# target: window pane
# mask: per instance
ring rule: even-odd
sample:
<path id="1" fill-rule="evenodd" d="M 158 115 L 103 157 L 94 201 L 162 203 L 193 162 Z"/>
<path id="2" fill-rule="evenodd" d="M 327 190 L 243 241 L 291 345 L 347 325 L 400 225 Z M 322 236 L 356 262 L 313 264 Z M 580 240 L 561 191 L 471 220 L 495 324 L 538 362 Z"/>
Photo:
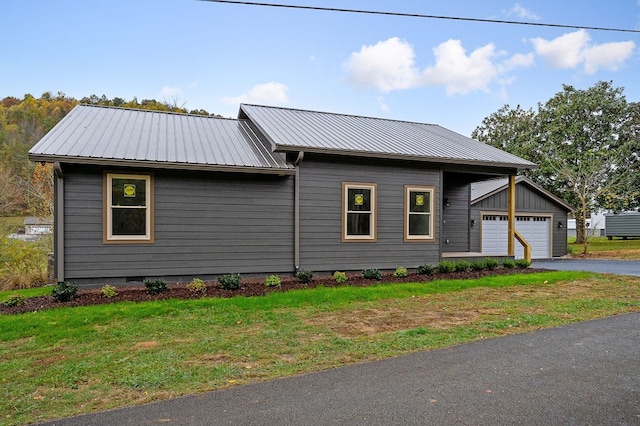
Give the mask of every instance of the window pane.
<path id="1" fill-rule="evenodd" d="M 367 213 L 347 213 L 347 227 L 346 231 L 347 235 L 352 236 L 370 236 L 370 230 L 371 214 Z"/>
<path id="2" fill-rule="evenodd" d="M 116 236 L 137 235 L 146 235 L 146 208 L 112 208 L 112 235 Z"/>
<path id="3" fill-rule="evenodd" d="M 409 235 L 420 235 L 424 236 L 426 235 L 430 235 L 430 214 L 409 214 Z"/>
<path id="4" fill-rule="evenodd" d="M 348 211 L 371 211 L 371 189 L 352 188 L 348 190 Z"/>
<path id="5" fill-rule="evenodd" d="M 410 191 L 410 212 L 430 212 L 430 203 L 431 203 L 429 191 Z"/>
<path id="6" fill-rule="evenodd" d="M 138 179 L 112 178 L 112 206 L 146 206 L 146 180 Z"/>

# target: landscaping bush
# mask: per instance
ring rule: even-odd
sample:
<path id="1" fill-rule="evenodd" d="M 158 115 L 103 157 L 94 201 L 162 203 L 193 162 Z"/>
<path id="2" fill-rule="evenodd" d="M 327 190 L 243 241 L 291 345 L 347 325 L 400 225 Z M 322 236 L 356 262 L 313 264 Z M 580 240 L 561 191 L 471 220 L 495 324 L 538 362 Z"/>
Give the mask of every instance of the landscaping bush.
<path id="1" fill-rule="evenodd" d="M 223 289 L 234 290 L 240 288 L 241 276 L 237 273 L 235 274 L 227 274 L 222 276 L 218 278 L 218 282 L 219 282 Z"/>
<path id="2" fill-rule="evenodd" d="M 187 284 L 187 289 L 190 293 L 204 295 L 206 292 L 206 286 L 203 280 L 199 278 L 194 278 L 192 281 Z"/>
<path id="3" fill-rule="evenodd" d="M 393 276 L 397 278 L 404 278 L 408 276 L 408 272 L 407 268 L 401 267 L 399 267 L 394 271 Z"/>
<path id="4" fill-rule="evenodd" d="M 73 300 L 76 296 L 78 289 L 73 283 L 66 282 L 62 282 L 53 287 L 51 296 L 57 301 L 60 302 L 64 302 Z"/>
<path id="5" fill-rule="evenodd" d="M 442 260 L 437 266 L 437 271 L 441 273 L 451 273 L 455 271 L 456 269 L 456 265 L 453 261 Z"/>
<path id="6" fill-rule="evenodd" d="M 144 284 L 147 290 L 147 293 L 152 294 L 158 294 L 163 292 L 167 289 L 167 285 L 164 281 L 160 280 L 146 280 L 145 279 Z"/>
<path id="7" fill-rule="evenodd" d="M 281 280 L 279 276 L 277 275 L 269 275 L 265 280 L 264 284 L 268 287 L 280 287 L 281 285 Z"/>
<path id="8" fill-rule="evenodd" d="M 460 272 L 465 272 L 470 270 L 471 268 L 471 263 L 465 260 L 460 260 L 455 263 L 455 271 Z"/>
<path id="9" fill-rule="evenodd" d="M 5 306 L 10 307 L 23 305 L 25 301 L 24 297 L 20 295 L 15 294 L 10 296 L 3 303 Z"/>
<path id="10" fill-rule="evenodd" d="M 338 283 L 343 283 L 347 281 L 349 279 L 348 278 L 345 272 L 337 271 L 335 271 L 333 275 L 334 280 Z"/>
<path id="11" fill-rule="evenodd" d="M 515 262 L 515 266 L 518 268 L 524 269 L 529 267 L 530 266 L 530 262 L 525 259 L 517 259 Z"/>
<path id="12" fill-rule="evenodd" d="M 313 272 L 311 271 L 301 271 L 297 272 L 296 277 L 298 281 L 304 284 L 307 284 L 311 282 L 313 278 Z"/>
<path id="13" fill-rule="evenodd" d="M 376 269 L 363 269 L 362 274 L 363 278 L 368 279 L 382 280 L 382 274 L 380 270 Z"/>
<path id="14" fill-rule="evenodd" d="M 482 259 L 480 260 L 475 260 L 475 261 L 471 263 L 470 268 L 471 266 L 471 270 L 478 271 L 487 269 L 487 263 L 486 259 Z"/>
<path id="15" fill-rule="evenodd" d="M 487 258 L 486 261 L 486 267 L 488 270 L 492 270 L 496 269 L 499 265 L 499 262 L 495 259 L 491 258 Z"/>
<path id="16" fill-rule="evenodd" d="M 426 264 L 424 265 L 419 265 L 417 269 L 417 273 L 421 275 L 432 275 L 436 272 L 436 267 L 432 265 Z"/>
<path id="17" fill-rule="evenodd" d="M 515 268 L 515 262 L 513 259 L 505 258 L 502 263 L 503 267 L 507 269 L 511 269 Z"/>
<path id="18" fill-rule="evenodd" d="M 101 295 L 105 297 L 110 298 L 117 296 L 117 294 L 116 287 L 115 287 L 111 285 L 107 284 L 102 287 L 101 291 Z"/>

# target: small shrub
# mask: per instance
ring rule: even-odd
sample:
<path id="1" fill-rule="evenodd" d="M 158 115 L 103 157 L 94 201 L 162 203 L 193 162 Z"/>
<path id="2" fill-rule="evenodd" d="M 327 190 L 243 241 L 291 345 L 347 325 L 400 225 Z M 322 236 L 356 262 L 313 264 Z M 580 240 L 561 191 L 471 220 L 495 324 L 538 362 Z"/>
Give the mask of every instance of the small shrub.
<path id="1" fill-rule="evenodd" d="M 338 283 L 343 283 L 347 281 L 349 279 L 348 278 L 345 272 L 337 271 L 335 271 L 333 275 L 334 280 Z"/>
<path id="2" fill-rule="evenodd" d="M 517 259 L 515 262 L 515 266 L 518 268 L 524 269 L 529 267 L 530 266 L 530 262 L 525 259 Z"/>
<path id="3" fill-rule="evenodd" d="M 222 276 L 218 278 L 218 282 L 219 282 L 223 289 L 232 290 L 238 289 L 240 286 L 241 278 L 240 274 L 237 273 L 233 274 L 227 274 Z"/>
<path id="4" fill-rule="evenodd" d="M 53 287 L 52 292 L 52 296 L 56 301 L 60 302 L 64 302 L 73 300 L 76 296 L 78 289 L 73 283 L 66 282 L 62 282 Z"/>
<path id="5" fill-rule="evenodd" d="M 199 278 L 194 278 L 192 281 L 187 284 L 187 289 L 190 293 L 204 295 L 206 292 L 206 286 L 203 280 Z"/>
<path id="6" fill-rule="evenodd" d="M 160 280 L 145 280 L 144 283 L 145 286 L 148 294 L 158 294 L 163 292 L 167 290 L 167 285 L 164 281 Z"/>
<path id="7" fill-rule="evenodd" d="M 496 269 L 499 265 L 499 262 L 495 259 L 491 258 L 487 258 L 485 261 L 486 263 L 486 267 L 488 270 L 492 270 Z"/>
<path id="8" fill-rule="evenodd" d="M 296 277 L 298 281 L 304 284 L 307 284 L 311 282 L 313 277 L 313 272 L 311 271 L 301 271 L 297 272 Z"/>
<path id="9" fill-rule="evenodd" d="M 513 259 L 505 258 L 502 263 L 503 267 L 507 269 L 511 269 L 515 268 L 515 262 Z"/>
<path id="10" fill-rule="evenodd" d="M 438 264 L 437 268 L 438 272 L 443 273 L 450 273 L 455 271 L 456 270 L 456 266 L 455 262 L 444 260 L 443 260 Z"/>
<path id="11" fill-rule="evenodd" d="M 487 269 L 487 263 L 486 259 L 481 259 L 483 260 L 477 260 L 473 262 L 472 262 L 470 266 L 471 270 L 478 271 Z"/>
<path id="12" fill-rule="evenodd" d="M 421 275 L 432 275 L 436 272 L 436 267 L 432 265 L 426 264 L 424 265 L 419 265 L 417 269 L 417 273 Z"/>
<path id="13" fill-rule="evenodd" d="M 25 299 L 23 296 L 16 294 L 12 295 L 10 295 L 3 303 L 6 307 L 10 307 L 23 305 L 25 303 Z"/>
<path id="14" fill-rule="evenodd" d="M 368 279 L 382 280 L 382 275 L 380 270 L 376 269 L 366 269 L 362 271 L 362 274 L 363 278 Z"/>
<path id="15" fill-rule="evenodd" d="M 460 272 L 465 272 L 470 270 L 471 268 L 471 263 L 465 260 L 460 260 L 455 263 L 455 271 Z"/>
<path id="16" fill-rule="evenodd" d="M 281 285 L 281 280 L 279 276 L 277 275 L 271 275 L 266 278 L 264 283 L 266 287 L 280 287 Z"/>
<path id="17" fill-rule="evenodd" d="M 401 267 L 399 267 L 394 271 L 393 276 L 397 278 L 404 278 L 408 276 L 408 272 L 407 268 Z"/>
<path id="18" fill-rule="evenodd" d="M 107 284 L 102 287 L 101 291 L 101 295 L 108 298 L 112 298 L 116 296 L 118 294 L 115 287 L 111 285 Z"/>

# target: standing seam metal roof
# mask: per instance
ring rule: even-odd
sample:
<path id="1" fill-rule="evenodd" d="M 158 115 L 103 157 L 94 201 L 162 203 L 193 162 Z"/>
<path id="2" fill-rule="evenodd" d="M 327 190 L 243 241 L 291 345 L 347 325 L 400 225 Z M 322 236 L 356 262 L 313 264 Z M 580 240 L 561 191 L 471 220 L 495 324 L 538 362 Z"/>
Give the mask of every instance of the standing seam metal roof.
<path id="1" fill-rule="evenodd" d="M 242 104 L 240 108 L 240 117 L 246 117 L 253 122 L 270 141 L 276 151 L 293 151 L 300 150 L 312 152 L 408 159 L 446 163 L 507 167 L 526 169 L 536 167 L 534 163 L 436 125 L 340 114 Z"/>
<path id="2" fill-rule="evenodd" d="M 294 167 L 286 162 L 283 154 L 273 152 L 265 145 L 269 143 L 261 139 L 245 121 L 184 114 L 94 106 L 78 105 L 30 150 L 29 157 L 35 161 L 55 161 L 94 164 L 120 165 L 133 163 L 142 166 L 189 169 L 225 169 L 274 173 L 294 173 Z"/>

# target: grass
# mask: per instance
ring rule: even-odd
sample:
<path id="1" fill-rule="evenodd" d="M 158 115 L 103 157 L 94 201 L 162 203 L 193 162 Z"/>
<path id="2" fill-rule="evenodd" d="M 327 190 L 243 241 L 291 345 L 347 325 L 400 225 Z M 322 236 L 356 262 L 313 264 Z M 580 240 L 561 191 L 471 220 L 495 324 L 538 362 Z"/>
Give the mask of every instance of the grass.
<path id="1" fill-rule="evenodd" d="M 320 288 L 271 294 L 266 297 L 159 301 L 138 304 L 128 303 L 60 309 L 12 316 L 0 316 L 0 425 L 21 424 L 156 400 L 372 360 L 508 334 L 522 332 L 626 312 L 640 310 L 640 278 L 601 275 L 578 272 L 548 272 L 532 274 L 488 277 L 476 280 L 402 284 L 383 284 L 362 288 Z M 26 291 L 0 292 L 3 297 Z"/>
<path id="2" fill-rule="evenodd" d="M 630 260 L 640 260 L 640 239 L 626 239 L 628 240 L 618 239 L 608 240 L 607 237 L 589 237 L 588 253 L 591 257 Z M 583 252 L 583 244 L 575 244 L 576 237 L 569 237 L 568 241 L 569 251 L 577 255 Z"/>

